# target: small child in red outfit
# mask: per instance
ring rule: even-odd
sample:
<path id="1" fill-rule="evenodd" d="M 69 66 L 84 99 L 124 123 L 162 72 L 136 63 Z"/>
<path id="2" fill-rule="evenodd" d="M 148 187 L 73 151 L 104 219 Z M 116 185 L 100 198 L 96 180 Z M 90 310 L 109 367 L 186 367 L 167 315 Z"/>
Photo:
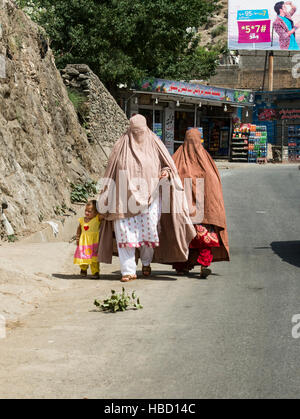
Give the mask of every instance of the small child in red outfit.
<path id="1" fill-rule="evenodd" d="M 215 231 L 213 226 L 201 224 L 198 225 L 195 225 L 195 227 L 197 234 L 195 238 L 192 241 L 189 246 L 189 257 L 187 262 L 174 263 L 173 267 L 178 274 L 183 274 L 187 273 L 194 268 L 196 264 L 201 266 L 200 278 L 207 278 L 211 274 L 211 270 L 207 268 L 211 265 L 213 260 L 212 247 L 220 247 L 218 236 Z"/>

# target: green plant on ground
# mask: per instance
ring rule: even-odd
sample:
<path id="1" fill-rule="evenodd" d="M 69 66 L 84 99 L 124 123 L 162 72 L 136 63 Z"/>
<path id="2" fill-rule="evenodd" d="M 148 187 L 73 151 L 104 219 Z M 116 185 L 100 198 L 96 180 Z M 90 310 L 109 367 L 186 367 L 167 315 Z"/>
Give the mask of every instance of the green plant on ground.
<path id="1" fill-rule="evenodd" d="M 125 292 L 125 288 L 122 286 L 122 293 L 116 293 L 116 290 L 111 290 L 112 295 L 108 298 L 102 301 L 96 300 L 94 301 L 94 305 L 101 311 L 110 311 L 114 313 L 118 311 L 125 311 L 130 308 L 135 310 L 142 309 L 143 307 L 140 302 L 140 300 L 135 293 L 134 290 L 131 295 Z"/>
<path id="2" fill-rule="evenodd" d="M 10 235 L 6 238 L 8 238 L 8 242 L 13 243 L 17 241 L 19 239 L 14 235 Z"/>
<path id="3" fill-rule="evenodd" d="M 85 203 L 88 201 L 89 197 L 96 194 L 97 192 L 96 186 L 96 182 L 94 181 L 88 181 L 79 184 L 75 184 L 71 183 L 71 202 L 74 203 Z"/>

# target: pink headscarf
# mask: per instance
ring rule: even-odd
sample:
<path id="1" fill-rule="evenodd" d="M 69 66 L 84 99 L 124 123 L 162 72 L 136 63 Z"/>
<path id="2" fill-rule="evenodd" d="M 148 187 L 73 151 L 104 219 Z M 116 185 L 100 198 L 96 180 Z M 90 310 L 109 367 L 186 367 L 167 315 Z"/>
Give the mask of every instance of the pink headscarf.
<path id="1" fill-rule="evenodd" d="M 118 141 L 113 148 L 104 177 L 111 179 L 115 182 L 117 195 L 117 209 L 114 215 L 110 209 L 104 215 L 100 208 L 107 198 L 105 194 L 100 195 L 98 203 L 99 212 L 103 214 L 107 220 L 113 221 L 117 219 L 126 218 L 137 215 L 139 213 L 122 212 L 127 205 L 121 200 L 126 199 L 126 195 L 119 193 L 120 189 L 124 188 L 124 184 L 120 185 L 120 172 L 122 172 L 123 180 L 126 181 L 128 189 L 127 194 L 128 199 L 133 196 L 140 207 L 140 214 L 151 202 L 153 193 L 157 186 L 162 170 L 167 169 L 177 175 L 176 167 L 170 155 L 162 142 L 147 126 L 146 120 L 144 116 L 138 114 L 130 119 L 130 125 L 127 131 Z M 149 193 L 142 198 L 140 193 L 130 186 L 133 179 L 141 179 L 145 181 Z"/>
<path id="2" fill-rule="evenodd" d="M 129 218 L 137 215 L 150 205 L 154 192 L 157 188 L 158 181 L 162 170 L 167 170 L 172 181 L 175 186 L 171 193 L 171 213 L 161 215 L 160 247 L 156 249 L 155 254 L 156 261 L 168 263 L 187 260 L 189 242 L 195 237 L 195 232 L 188 215 L 188 210 L 183 210 L 180 214 L 174 209 L 179 207 L 178 203 L 182 200 L 183 187 L 179 178 L 175 164 L 164 144 L 147 126 L 146 119 L 141 115 L 136 115 L 130 119 L 130 126 L 126 133 L 118 140 L 112 151 L 104 177 L 113 180 L 116 186 L 115 190 L 117 198 L 116 208 L 109 207 L 104 214 L 101 209 L 108 200 L 104 189 L 100 194 L 98 202 L 98 208 L 105 220 L 101 225 L 99 255 L 100 262 L 111 263 L 112 253 L 113 253 L 112 242 L 113 221 L 124 218 Z M 128 185 L 127 198 L 134 196 L 139 208 L 139 212 L 134 214 L 129 211 L 123 212 L 124 205 L 121 191 L 124 186 L 119 184 L 119 177 L 120 171 L 126 171 L 126 180 Z M 138 192 L 132 191 L 129 183 L 135 178 L 142 178 L 148 186 L 148 195 L 145 199 L 141 200 Z M 156 178 L 156 183 L 152 181 Z"/>

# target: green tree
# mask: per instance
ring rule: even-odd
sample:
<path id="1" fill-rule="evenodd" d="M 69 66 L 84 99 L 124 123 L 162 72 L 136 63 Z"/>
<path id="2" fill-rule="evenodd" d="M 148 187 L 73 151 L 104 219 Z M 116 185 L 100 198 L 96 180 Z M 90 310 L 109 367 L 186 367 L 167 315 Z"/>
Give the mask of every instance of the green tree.
<path id="1" fill-rule="evenodd" d="M 204 78 L 214 73 L 216 63 L 220 50 L 216 47 L 210 50 L 199 46 L 199 36 L 196 30 L 207 22 L 209 18 L 219 7 L 219 0 L 109 0 L 98 1 L 94 0 L 19 0 L 20 6 L 24 7 L 34 20 L 44 27 L 51 41 L 51 46 L 55 53 L 57 66 L 62 69 L 68 63 L 87 63 L 91 68 L 111 90 L 120 83 L 130 84 L 143 77 L 154 77 L 178 79 Z"/>

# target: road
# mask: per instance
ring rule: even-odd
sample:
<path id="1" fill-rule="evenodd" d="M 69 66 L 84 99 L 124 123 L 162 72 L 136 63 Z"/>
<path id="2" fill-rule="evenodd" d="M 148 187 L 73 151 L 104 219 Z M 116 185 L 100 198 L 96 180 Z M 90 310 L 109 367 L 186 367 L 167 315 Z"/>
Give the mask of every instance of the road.
<path id="1" fill-rule="evenodd" d="M 196 270 L 187 278 L 175 276 L 168 267 L 154 265 L 155 276 L 147 280 L 139 280 L 126 285 L 127 290 L 136 290 L 144 306 L 144 310 L 113 314 L 100 313 L 94 310 L 93 299 L 107 297 L 112 288 L 120 291 L 121 285 L 118 279 L 116 261 L 114 267 L 104 266 L 101 281 L 77 280 L 71 258 L 63 275 L 53 271 L 54 277 L 74 284 L 63 290 L 57 290 L 35 311 L 23 318 L 18 327 L 11 331 L 6 339 L 0 340 L 0 398 L 226 398 L 300 398 L 300 375 L 298 371 L 300 352 L 300 340 L 292 338 L 292 317 L 300 311 L 300 172 L 296 165 L 286 166 L 247 167 L 222 171 L 222 177 L 229 230 L 232 259 L 230 263 L 218 263 L 213 266 L 213 275 L 207 280 L 200 280 Z"/>

